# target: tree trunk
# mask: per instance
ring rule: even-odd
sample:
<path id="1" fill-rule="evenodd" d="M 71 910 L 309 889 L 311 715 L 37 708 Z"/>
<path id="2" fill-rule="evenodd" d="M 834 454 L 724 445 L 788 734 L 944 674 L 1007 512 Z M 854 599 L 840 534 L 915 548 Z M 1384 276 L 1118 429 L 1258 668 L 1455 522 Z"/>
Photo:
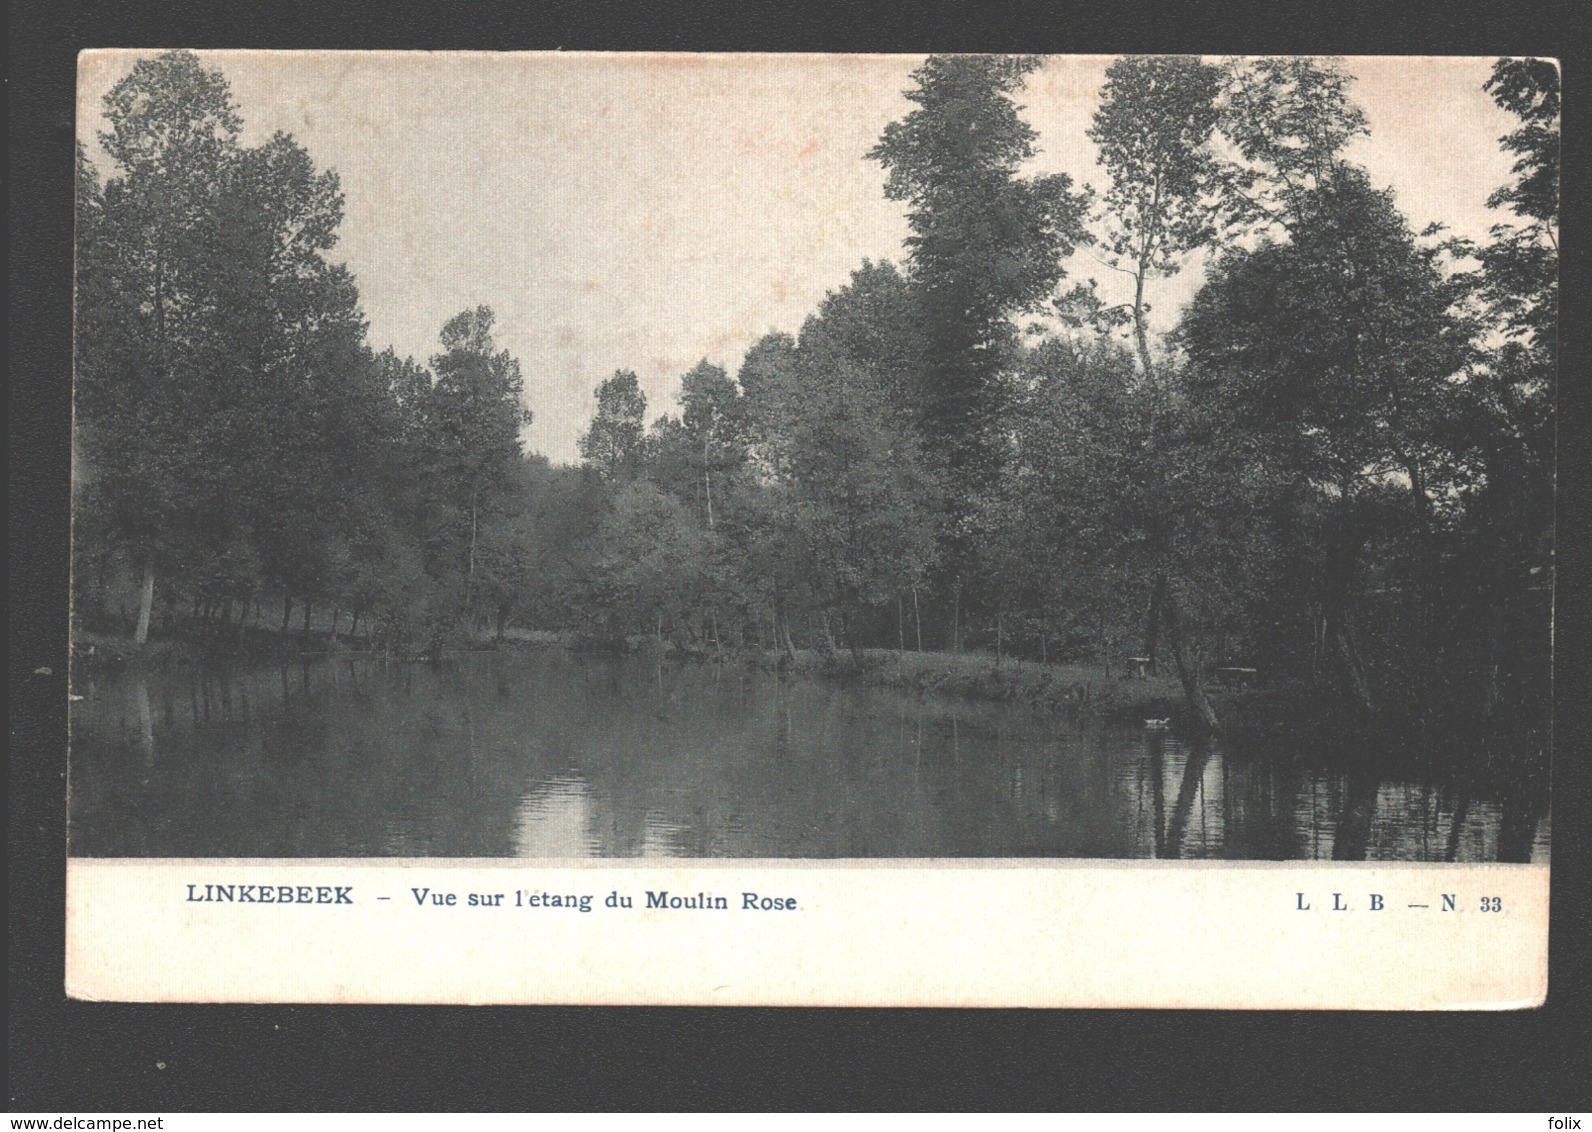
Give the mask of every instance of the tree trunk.
<path id="1" fill-rule="evenodd" d="M 284 593 L 282 619 L 280 631 L 284 638 L 290 629 L 290 621 L 293 604 L 292 598 Z"/>
<path id="2" fill-rule="evenodd" d="M 1368 712 L 1376 712 L 1376 700 L 1363 662 L 1347 625 L 1346 617 L 1340 617 L 1334 632 L 1333 641 L 1346 676 L 1357 701 Z"/>
<path id="3" fill-rule="evenodd" d="M 310 601 L 305 601 L 304 606 L 302 625 L 302 631 L 304 635 L 308 636 L 311 628 L 311 620 L 313 603 Z"/>
<path id="4" fill-rule="evenodd" d="M 1319 604 L 1312 602 L 1307 603 L 1306 614 L 1311 624 L 1310 678 L 1312 682 L 1319 680 L 1322 655 L 1325 647 L 1325 619 Z"/>
<path id="5" fill-rule="evenodd" d="M 472 602 L 474 577 L 475 573 L 478 529 L 478 506 L 476 498 L 472 494 L 471 511 L 471 532 L 469 549 L 467 579 L 465 601 L 465 612 L 468 617 Z"/>
<path id="6" fill-rule="evenodd" d="M 1145 655 L 1148 661 L 1147 672 L 1151 675 L 1157 675 L 1157 654 L 1160 614 L 1166 591 L 1166 575 L 1164 571 L 1158 571 L 1152 584 L 1147 618 L 1145 638 Z"/>
<path id="7" fill-rule="evenodd" d="M 1144 292 L 1146 268 L 1142 265 L 1136 276 L 1136 283 L 1133 313 L 1134 329 L 1137 352 L 1147 381 L 1153 379 L 1153 370 L 1148 346 L 1147 321 L 1144 310 Z"/>
<path id="8" fill-rule="evenodd" d="M 704 434 L 704 482 L 707 525 L 710 532 L 714 530 L 714 521 L 711 488 L 711 468 L 709 460 L 709 435 L 705 429 Z"/>
<path id="9" fill-rule="evenodd" d="M 775 636 L 774 645 L 775 649 L 782 649 L 789 661 L 794 664 L 795 660 L 793 643 L 791 641 L 783 594 L 776 590 L 774 609 L 774 632 Z"/>
<path id="10" fill-rule="evenodd" d="M 836 652 L 838 647 L 828 617 L 827 610 L 821 612 L 820 618 L 828 653 L 832 655 Z"/>
<path id="11" fill-rule="evenodd" d="M 921 628 L 921 619 L 917 587 L 913 585 L 912 589 L 914 610 L 917 650 L 920 655 L 924 652 Z"/>
<path id="12" fill-rule="evenodd" d="M 1133 307 L 1133 317 L 1137 350 L 1146 381 L 1152 381 L 1154 376 L 1148 345 L 1147 320 L 1144 300 L 1145 284 L 1153 256 L 1153 247 L 1147 236 L 1141 236 L 1141 243 L 1138 249 L 1135 293 Z M 1150 215 L 1158 215 L 1162 191 L 1161 177 L 1157 174 L 1150 209 Z"/>
<path id="13" fill-rule="evenodd" d="M 141 647 L 147 643 L 155 589 L 155 578 L 153 556 L 145 559 L 142 585 L 140 595 L 138 618 L 134 639 L 135 645 Z"/>
<path id="14" fill-rule="evenodd" d="M 1435 591 L 1438 568 L 1432 530 L 1431 502 L 1427 494 L 1423 469 L 1417 460 L 1409 460 L 1406 465 L 1415 520 L 1417 549 L 1415 579 L 1416 601 L 1416 670 L 1420 699 L 1423 705 L 1430 703 L 1430 694 L 1438 679 L 1434 642 Z"/>
<path id="15" fill-rule="evenodd" d="M 1349 693 L 1367 711 L 1375 711 L 1375 697 L 1350 624 L 1354 604 L 1352 596 L 1355 588 L 1356 561 L 1364 541 L 1362 526 L 1355 511 L 1347 510 L 1337 520 L 1338 530 L 1330 535 L 1324 590 L 1324 638 L 1336 659 Z"/>
<path id="16" fill-rule="evenodd" d="M 1210 734 L 1219 734 L 1221 729 L 1217 716 L 1199 682 L 1198 675 L 1187 656 L 1182 635 L 1178 607 L 1174 596 L 1169 592 L 1163 596 L 1162 614 L 1177 670 L 1188 704 L 1195 714 L 1197 724 Z"/>
<path id="17" fill-rule="evenodd" d="M 152 760 L 155 755 L 153 728 L 153 719 L 146 681 L 140 675 L 134 683 L 134 695 L 139 724 L 139 749 L 146 759 Z"/>
<path id="18" fill-rule="evenodd" d="M 1495 536 L 1488 581 L 1490 592 L 1486 593 L 1488 612 L 1488 623 L 1483 642 L 1481 672 L 1481 699 L 1483 716 L 1488 719 L 1493 718 L 1501 701 L 1500 666 L 1508 620 L 1507 595 L 1505 589 L 1504 548 L 1502 539 Z"/>

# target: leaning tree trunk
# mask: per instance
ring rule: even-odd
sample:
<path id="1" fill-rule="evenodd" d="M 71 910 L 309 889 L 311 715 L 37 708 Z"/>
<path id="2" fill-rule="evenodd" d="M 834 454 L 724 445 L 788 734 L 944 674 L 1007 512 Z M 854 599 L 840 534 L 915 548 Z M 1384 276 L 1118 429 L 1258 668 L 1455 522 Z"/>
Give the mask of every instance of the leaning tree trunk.
<path id="1" fill-rule="evenodd" d="M 143 580 L 140 595 L 138 618 L 134 640 L 135 645 L 142 647 L 147 643 L 149 633 L 155 587 L 155 577 L 153 556 L 145 558 Z"/>
<path id="2" fill-rule="evenodd" d="M 1351 614 L 1346 594 L 1339 590 L 1332 594 L 1327 614 L 1326 639 L 1349 692 L 1356 703 L 1367 712 L 1375 712 L 1377 707 L 1374 690 L 1350 623 Z"/>
<path id="3" fill-rule="evenodd" d="M 1188 657 L 1182 633 L 1178 605 L 1173 594 L 1168 591 L 1163 598 L 1161 614 L 1185 696 L 1201 728 L 1212 734 L 1219 734 L 1221 730 L 1218 718 L 1198 679 L 1198 675 Z"/>
<path id="4" fill-rule="evenodd" d="M 1333 633 L 1333 642 L 1347 680 L 1357 702 L 1368 712 L 1376 712 L 1377 703 L 1367 671 L 1348 623 L 1348 615 L 1345 609 L 1339 613 Z"/>

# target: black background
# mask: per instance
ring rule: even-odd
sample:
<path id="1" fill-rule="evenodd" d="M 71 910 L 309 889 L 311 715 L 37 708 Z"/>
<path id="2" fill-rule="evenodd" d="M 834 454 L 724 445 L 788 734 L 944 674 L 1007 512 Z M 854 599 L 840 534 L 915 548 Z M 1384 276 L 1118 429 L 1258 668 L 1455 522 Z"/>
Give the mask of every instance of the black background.
<path id="1" fill-rule="evenodd" d="M 1592 935 L 1586 867 L 1588 725 L 1586 421 L 1585 131 L 1588 25 L 1584 5 L 1497 3 L 1184 3 L 831 5 L 542 3 L 153 3 L 17 0 L 10 4 L 10 732 L 8 1109 L 14 1113 L 120 1112 L 687 1109 L 1433 1110 L 1586 1112 L 1592 1076 L 1587 941 Z M 1548 1006 L 1520 1013 L 1415 1015 L 1310 1013 L 166 1006 L 67 1002 L 63 989 L 66 621 L 70 396 L 70 251 L 75 53 L 84 47 L 188 47 L 1153 52 L 1552 55 L 1564 60 L 1566 168 L 1559 540 L 1551 968 Z"/>

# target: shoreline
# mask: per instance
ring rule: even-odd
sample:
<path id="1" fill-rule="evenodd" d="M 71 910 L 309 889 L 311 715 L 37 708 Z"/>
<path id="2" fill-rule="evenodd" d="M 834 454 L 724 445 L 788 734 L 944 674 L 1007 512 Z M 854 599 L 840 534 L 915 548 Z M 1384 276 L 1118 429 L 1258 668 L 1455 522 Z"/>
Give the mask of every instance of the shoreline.
<path id="1" fill-rule="evenodd" d="M 1119 673 L 1106 674 L 1098 664 L 1039 662 L 975 651 L 953 652 L 867 648 L 856 653 L 805 648 L 787 652 L 759 647 L 691 647 L 668 644 L 661 653 L 671 664 L 717 663 L 840 683 L 895 689 L 928 698 L 1010 704 L 1065 719 L 1141 724 L 1148 720 L 1168 720 L 1172 731 L 1186 730 L 1191 719 L 1179 681 L 1167 674 L 1137 677 Z M 449 644 L 439 656 L 394 654 L 369 648 L 367 639 L 316 631 L 310 633 L 251 627 L 241 634 L 157 637 L 140 648 L 127 636 L 78 630 L 72 637 L 73 668 L 107 672 L 136 668 L 165 671 L 196 665 L 252 665 L 291 659 L 302 662 L 331 658 L 361 659 L 402 663 L 435 663 L 483 653 L 554 649 L 605 656 L 658 655 L 654 641 L 641 637 L 606 643 L 552 631 L 511 629 L 500 639 L 489 637 Z M 1229 709 L 1237 697 L 1218 687 L 1210 692 L 1217 703 Z"/>

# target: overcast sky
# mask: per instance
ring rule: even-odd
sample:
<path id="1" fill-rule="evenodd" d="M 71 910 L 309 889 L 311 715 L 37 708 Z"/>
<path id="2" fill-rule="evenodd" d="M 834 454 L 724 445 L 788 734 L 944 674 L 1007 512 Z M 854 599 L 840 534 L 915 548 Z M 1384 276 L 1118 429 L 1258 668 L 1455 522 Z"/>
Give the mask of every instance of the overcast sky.
<path id="1" fill-rule="evenodd" d="M 520 358 L 534 420 L 526 444 L 559 462 L 576 459 L 576 440 L 591 416 L 595 385 L 619 367 L 638 371 L 653 415 L 672 407 L 680 375 L 703 356 L 735 372 L 747 347 L 770 328 L 794 333 L 827 291 L 840 287 L 864 258 L 899 260 L 907 229 L 902 206 L 883 199 L 881 168 L 864 157 L 887 123 L 904 115 L 916 56 L 825 56 L 202 52 L 202 61 L 225 72 L 251 144 L 284 130 L 341 178 L 347 209 L 337 250 L 357 277 L 373 347 L 429 359 L 444 321 L 464 308 L 487 303 L 497 312 L 499 343 Z M 1417 230 L 1433 220 L 1477 239 L 1499 218 L 1484 207 L 1486 195 L 1508 179 L 1510 162 L 1496 141 L 1513 123 L 1482 90 L 1492 60 L 1357 58 L 1344 61 L 1372 132 L 1349 153 L 1387 187 Z M 1052 56 L 1031 78 L 1021 99 L 1042 151 L 1034 167 L 1105 187 L 1087 131 L 1109 58 Z M 84 55 L 80 73 L 80 129 L 87 140 L 101 126 L 100 99 L 143 52 Z M 1189 273 L 1150 292 L 1160 325 L 1169 325 L 1196 276 Z M 1120 294 L 1121 279 L 1084 254 L 1067 264 L 1073 278 L 1096 276 L 1108 294 Z"/>

